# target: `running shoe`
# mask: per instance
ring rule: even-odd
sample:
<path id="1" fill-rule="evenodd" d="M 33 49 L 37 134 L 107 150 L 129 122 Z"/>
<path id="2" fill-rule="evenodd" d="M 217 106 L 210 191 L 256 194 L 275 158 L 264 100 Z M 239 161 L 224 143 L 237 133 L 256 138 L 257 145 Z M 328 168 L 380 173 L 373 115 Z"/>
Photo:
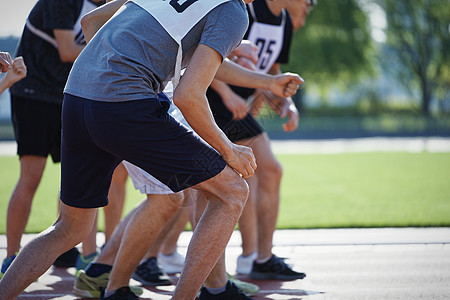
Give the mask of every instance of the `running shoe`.
<path id="1" fill-rule="evenodd" d="M 80 253 L 77 258 L 75 266 L 76 270 L 75 276 L 77 275 L 80 270 L 85 270 L 89 263 L 93 261 L 94 259 L 98 254 L 99 253 L 95 252 L 86 256 L 85 256 Z"/>
<path id="2" fill-rule="evenodd" d="M 256 295 L 259 291 L 259 287 L 255 284 L 250 283 L 242 281 L 228 274 L 228 280 L 235 284 L 235 285 L 243 291 L 246 295 L 251 296 Z"/>
<path id="3" fill-rule="evenodd" d="M 172 255 L 167 255 L 160 253 L 158 255 L 157 261 L 163 271 L 169 274 L 180 273 L 181 273 L 184 267 L 185 258 L 182 255 L 175 251 Z"/>
<path id="4" fill-rule="evenodd" d="M 288 280 L 303 279 L 306 275 L 305 273 L 297 272 L 293 270 L 281 259 L 274 254 L 267 262 L 261 264 L 254 261 L 252 271 L 248 276 L 252 279 L 267 279 L 284 280 Z"/>
<path id="5" fill-rule="evenodd" d="M 251 272 L 254 260 L 257 258 L 257 253 L 256 251 L 250 254 L 251 255 L 245 256 L 239 255 L 237 259 L 236 269 L 236 273 L 239 274 L 248 274 Z"/>
<path id="6" fill-rule="evenodd" d="M 54 266 L 64 268 L 75 267 L 77 259 L 80 253 L 76 247 L 75 247 L 62 254 L 57 258 L 53 264 Z"/>
<path id="7" fill-rule="evenodd" d="M 106 289 L 110 275 L 110 272 L 104 273 L 98 277 L 91 277 L 87 275 L 84 270 L 80 270 L 78 274 L 74 283 L 73 291 L 72 292 L 76 295 L 82 298 L 100 298 L 102 290 Z M 143 294 L 143 289 L 139 287 L 135 286 L 131 286 L 130 289 L 134 294 L 139 296 Z"/>
<path id="8" fill-rule="evenodd" d="M 17 251 L 15 254 L 11 256 L 4 259 L 1 268 L 0 275 L 0 279 L 2 278 L 6 271 L 9 267 L 13 261 L 16 257 L 18 253 Z"/>
<path id="9" fill-rule="evenodd" d="M 137 297 L 131 290 L 130 287 L 126 286 L 124 287 L 122 287 L 115 291 L 116 292 L 108 297 L 104 297 L 103 292 L 99 299 L 102 300 L 102 299 L 107 300 L 133 300 L 138 299 L 138 295 Z"/>
<path id="10" fill-rule="evenodd" d="M 212 294 L 204 287 L 201 288 L 199 297 L 197 298 L 200 300 L 251 300 L 253 299 L 248 296 L 239 288 L 234 284 L 232 282 L 228 281 L 227 283 L 226 290 L 218 294 Z"/>
<path id="11" fill-rule="evenodd" d="M 173 284 L 168 275 L 160 269 L 157 263 L 157 257 L 151 257 L 137 267 L 135 271 L 132 276 L 132 278 L 140 282 L 144 285 L 149 286 L 156 286 L 171 285 Z"/>

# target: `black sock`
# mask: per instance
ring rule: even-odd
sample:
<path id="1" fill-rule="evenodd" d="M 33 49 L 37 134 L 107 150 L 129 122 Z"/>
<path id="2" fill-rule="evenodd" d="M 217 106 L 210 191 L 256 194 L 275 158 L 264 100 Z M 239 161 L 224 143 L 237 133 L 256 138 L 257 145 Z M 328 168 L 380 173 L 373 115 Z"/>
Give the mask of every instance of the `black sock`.
<path id="1" fill-rule="evenodd" d="M 97 263 L 93 263 L 89 265 L 85 271 L 87 276 L 94 277 L 98 277 L 103 274 L 111 271 L 112 270 L 112 266 L 104 264 Z"/>

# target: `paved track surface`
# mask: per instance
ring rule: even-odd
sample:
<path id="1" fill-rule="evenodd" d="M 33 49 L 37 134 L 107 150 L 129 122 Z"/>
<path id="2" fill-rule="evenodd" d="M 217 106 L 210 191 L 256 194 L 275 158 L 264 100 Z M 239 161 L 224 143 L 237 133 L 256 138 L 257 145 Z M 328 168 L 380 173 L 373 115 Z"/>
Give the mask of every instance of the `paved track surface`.
<path id="1" fill-rule="evenodd" d="M 252 281 L 244 276 L 238 276 L 239 279 L 256 283 L 260 286 L 261 292 L 253 298 L 257 300 L 268 299 L 290 300 L 295 299 L 315 300 L 324 299 L 336 300 L 391 299 L 441 299 L 450 300 L 450 228 L 382 228 L 380 229 L 323 229 L 301 230 L 280 230 L 275 233 L 274 252 L 279 256 L 288 258 L 289 262 L 294 264 L 294 268 L 303 271 L 308 275 L 305 279 L 286 282 L 278 281 Z M 64 300 L 77 299 L 71 292 L 73 281 L 74 269 L 52 268 L 22 293 L 18 299 L 25 300 L 52 299 Z M 228 271 L 234 274 L 236 258 L 240 253 L 240 235 L 235 231 L 226 250 Z M 165 287 L 146 287 L 141 299 L 170 299 L 174 286 Z M 191 232 L 184 232 L 180 238 L 180 252 L 184 254 L 191 236 Z M 5 256 L 5 236 L 0 236 L 0 258 Z M 23 242 L 24 244 L 35 235 L 26 235 Z M 103 236 L 99 234 L 99 244 L 101 244 Z M 173 276 L 174 283 L 178 276 Z M 132 285 L 138 283 L 132 280 Z"/>

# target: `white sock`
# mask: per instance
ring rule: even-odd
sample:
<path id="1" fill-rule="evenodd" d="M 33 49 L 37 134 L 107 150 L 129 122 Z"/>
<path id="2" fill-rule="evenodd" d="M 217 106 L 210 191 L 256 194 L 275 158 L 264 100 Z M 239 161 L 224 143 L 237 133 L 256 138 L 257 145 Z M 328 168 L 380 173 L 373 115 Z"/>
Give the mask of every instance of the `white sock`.
<path id="1" fill-rule="evenodd" d="M 114 294 L 116 292 L 114 291 L 109 291 L 105 290 L 104 294 L 104 298 L 108 297 Z"/>
<path id="2" fill-rule="evenodd" d="M 225 291 L 227 286 L 227 285 L 226 283 L 223 287 L 217 288 L 209 288 L 205 287 L 210 294 L 218 294 Z"/>
<path id="3" fill-rule="evenodd" d="M 267 262 L 268 261 L 272 258 L 272 255 L 269 256 L 269 257 L 262 259 L 256 259 L 256 261 L 258 264 L 262 264 Z"/>

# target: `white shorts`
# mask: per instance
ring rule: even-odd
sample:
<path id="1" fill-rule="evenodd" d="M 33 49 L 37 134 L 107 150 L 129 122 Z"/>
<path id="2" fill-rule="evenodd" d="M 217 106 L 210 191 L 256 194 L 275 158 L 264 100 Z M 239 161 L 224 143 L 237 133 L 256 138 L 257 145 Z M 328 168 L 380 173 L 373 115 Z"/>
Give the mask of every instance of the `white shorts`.
<path id="1" fill-rule="evenodd" d="M 143 194 L 170 194 L 174 193 L 169 187 L 162 183 L 151 175 L 140 168 L 126 161 L 122 161 L 134 185 L 135 189 L 139 190 Z"/>
<path id="2" fill-rule="evenodd" d="M 162 183 L 157 179 L 145 171 L 138 167 L 126 161 L 122 161 L 133 183 L 134 187 L 138 190 L 143 194 L 170 194 L 174 193 L 168 186 Z M 184 118 L 180 110 L 172 103 L 171 104 L 168 113 L 178 121 L 185 126 L 192 130 Z"/>

